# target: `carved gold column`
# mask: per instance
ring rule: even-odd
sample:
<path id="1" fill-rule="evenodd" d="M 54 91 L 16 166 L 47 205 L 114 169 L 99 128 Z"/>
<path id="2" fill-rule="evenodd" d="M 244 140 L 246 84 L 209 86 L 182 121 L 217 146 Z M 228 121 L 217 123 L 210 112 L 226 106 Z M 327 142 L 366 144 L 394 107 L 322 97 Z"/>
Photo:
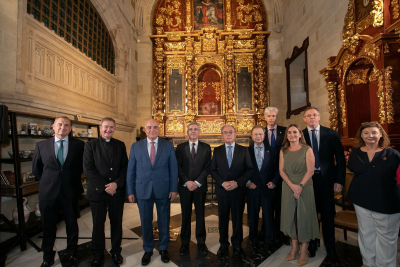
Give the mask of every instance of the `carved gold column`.
<path id="1" fill-rule="evenodd" d="M 164 54 L 163 45 L 164 41 L 160 37 L 154 40 L 156 45 L 155 52 L 155 58 L 154 65 L 155 73 L 153 83 L 154 84 L 155 98 L 154 97 L 156 114 L 153 115 L 153 118 L 157 120 L 160 124 L 160 135 L 164 135 L 164 119 L 163 121 L 164 115 L 165 102 L 164 93 L 165 86 L 164 81 Z"/>
<path id="2" fill-rule="evenodd" d="M 192 2 L 191 0 L 187 0 L 186 3 L 186 24 L 185 28 L 187 33 L 190 33 L 192 29 L 191 22 L 191 15 L 192 11 L 191 10 Z"/>
<path id="3" fill-rule="evenodd" d="M 226 0 L 226 19 L 225 30 L 228 31 L 232 31 L 232 27 L 233 27 L 231 20 L 231 0 Z"/>
<path id="4" fill-rule="evenodd" d="M 377 94 L 379 105 L 379 113 L 378 115 L 380 119 L 380 124 L 385 124 L 385 117 L 386 119 L 385 112 L 385 102 L 384 97 L 385 99 L 384 93 L 383 76 L 382 71 L 378 70 L 376 70 L 376 75 L 378 82 L 378 87 Z"/>
<path id="5" fill-rule="evenodd" d="M 392 69 L 394 69 L 390 66 L 388 66 L 385 70 L 385 88 L 386 104 L 386 108 L 387 120 L 388 124 L 390 124 L 394 123 L 394 119 L 393 117 L 395 113 L 394 111 L 393 104 L 393 100 L 392 96 L 393 92 L 391 77 Z"/>
<path id="6" fill-rule="evenodd" d="M 257 46 L 256 45 L 255 60 L 255 87 L 256 91 L 255 94 L 255 98 L 257 109 L 257 124 L 266 127 L 266 124 L 263 112 L 266 107 L 268 106 L 269 98 L 267 87 L 267 75 L 265 71 L 266 64 L 265 61 L 265 55 L 264 36 L 259 34 L 256 38 L 256 42 Z"/>
<path id="7" fill-rule="evenodd" d="M 393 18 L 394 19 L 398 19 L 399 17 L 399 0 L 392 0 L 391 3 Z"/>
<path id="8" fill-rule="evenodd" d="M 194 94 L 194 90 L 195 86 L 193 77 L 194 75 L 193 68 L 194 70 L 194 65 L 193 63 L 194 59 L 193 55 L 194 55 L 193 47 L 194 39 L 190 37 L 189 37 L 185 39 L 186 41 L 186 59 L 185 70 L 186 92 L 186 108 L 187 108 L 185 117 L 186 123 L 189 123 L 193 121 L 195 116 L 195 112 L 194 109 L 195 105 L 194 100 L 195 99 Z"/>
<path id="9" fill-rule="evenodd" d="M 341 120 L 342 126 L 343 128 L 347 127 L 347 119 L 345 98 L 345 93 L 343 88 L 342 85 L 339 85 L 338 87 L 338 91 L 340 95 L 340 104 L 339 104 L 341 112 Z"/>
<path id="10" fill-rule="evenodd" d="M 336 131 L 338 131 L 338 124 L 337 107 L 336 94 L 336 90 L 337 82 L 332 82 L 330 81 L 326 83 L 326 87 L 328 91 L 328 93 L 329 101 L 328 99 L 329 110 L 330 118 L 329 116 L 330 122 L 330 128 Z"/>
<path id="11" fill-rule="evenodd" d="M 227 72 L 226 78 L 227 90 L 226 97 L 227 95 L 226 106 L 226 113 L 227 123 L 230 124 L 235 125 L 236 116 L 235 115 L 235 82 L 236 76 L 235 78 L 234 64 L 233 41 L 234 36 L 230 35 L 225 38 L 226 44 L 225 56 L 226 58 L 226 74 Z"/>

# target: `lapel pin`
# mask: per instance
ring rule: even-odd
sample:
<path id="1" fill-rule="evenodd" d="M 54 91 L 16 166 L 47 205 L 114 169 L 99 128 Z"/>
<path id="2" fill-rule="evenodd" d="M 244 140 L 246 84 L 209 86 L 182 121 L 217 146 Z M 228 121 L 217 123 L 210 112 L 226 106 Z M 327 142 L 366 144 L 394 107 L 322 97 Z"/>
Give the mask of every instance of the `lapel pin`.
<path id="1" fill-rule="evenodd" d="M 383 160 L 386 160 L 388 158 L 384 157 Z"/>

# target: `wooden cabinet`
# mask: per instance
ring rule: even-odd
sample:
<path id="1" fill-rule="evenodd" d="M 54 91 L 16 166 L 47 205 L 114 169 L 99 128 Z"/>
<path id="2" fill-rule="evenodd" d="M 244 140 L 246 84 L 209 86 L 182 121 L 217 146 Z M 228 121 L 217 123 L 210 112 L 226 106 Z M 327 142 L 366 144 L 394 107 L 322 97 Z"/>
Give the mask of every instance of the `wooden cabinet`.
<path id="1" fill-rule="evenodd" d="M 37 133 L 29 135 L 27 131 L 21 135 L 21 124 L 34 123 L 42 129 L 45 127 L 51 129 L 51 125 L 53 124 L 54 118 L 32 114 L 13 112 L 9 112 L 11 134 L 9 136 L 9 141 L 2 145 L 1 149 L 8 152 L 2 151 L 0 161 L 1 164 L 0 171 L 14 171 L 14 185 L 1 185 L 0 191 L 2 196 L 11 197 L 16 198 L 18 212 L 19 228 L 24 234 L 33 227 L 40 226 L 40 218 L 38 218 L 32 213 L 27 223 L 25 223 L 24 218 L 23 201 L 23 197 L 29 196 L 38 193 L 40 180 L 26 181 L 23 174 L 33 169 L 31 164 L 33 153 L 27 157 L 28 153 L 24 155 L 20 155 L 20 151 L 25 151 L 34 150 L 36 143 L 53 137 L 49 136 L 38 135 Z M 76 138 L 87 141 L 98 137 L 100 133 L 98 125 L 72 120 L 72 125 L 75 130 Z M 76 133 L 91 129 L 93 133 L 93 137 L 80 137 Z M 22 238 L 21 243 L 21 250 L 26 250 L 26 242 Z M 0 231 L 11 231 L 11 229 L 1 225 Z M 12 151 L 12 157 L 6 154 Z M 70 136 L 73 136 L 73 131 L 71 131 Z M 84 196 L 82 201 L 85 201 Z"/>

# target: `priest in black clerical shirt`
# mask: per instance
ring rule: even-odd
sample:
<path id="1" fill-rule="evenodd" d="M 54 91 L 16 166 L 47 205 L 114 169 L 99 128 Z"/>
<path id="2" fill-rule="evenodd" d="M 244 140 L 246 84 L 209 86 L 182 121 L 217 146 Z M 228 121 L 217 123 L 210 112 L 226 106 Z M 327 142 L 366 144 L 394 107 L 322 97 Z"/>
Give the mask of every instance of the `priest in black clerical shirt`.
<path id="1" fill-rule="evenodd" d="M 115 120 L 111 118 L 107 117 L 101 120 L 100 125 L 100 129 L 101 137 L 86 143 L 85 146 L 83 164 L 84 172 L 87 178 L 88 186 L 86 196 L 90 203 L 93 221 L 92 244 L 92 252 L 94 256 L 90 266 L 102 266 L 102 262 L 104 258 L 105 240 L 104 225 L 108 209 L 111 228 L 111 241 L 112 247 L 110 252 L 115 265 L 120 265 L 123 261 L 121 254 L 122 226 L 122 220 L 125 192 L 125 186 L 127 167 L 128 161 L 125 144 L 117 139 L 112 138 L 115 130 Z"/>

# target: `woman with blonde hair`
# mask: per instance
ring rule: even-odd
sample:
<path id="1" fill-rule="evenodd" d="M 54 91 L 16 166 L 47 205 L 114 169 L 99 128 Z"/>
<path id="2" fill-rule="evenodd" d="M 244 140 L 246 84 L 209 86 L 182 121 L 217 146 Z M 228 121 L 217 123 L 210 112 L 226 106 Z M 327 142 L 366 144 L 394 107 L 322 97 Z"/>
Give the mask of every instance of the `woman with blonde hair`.
<path id="1" fill-rule="evenodd" d="M 397 245 L 400 219 L 400 189 L 397 185 L 396 178 L 396 172 L 400 163 L 400 154 L 397 150 L 390 148 L 390 141 L 388 136 L 382 127 L 378 122 L 367 122 L 362 124 L 357 133 L 355 138 L 354 149 L 350 154 L 348 164 L 348 169 L 354 173 L 354 177 L 351 183 L 347 197 L 353 202 L 358 220 L 358 238 L 364 266 L 396 266 Z"/>
<path id="2" fill-rule="evenodd" d="M 312 149 L 306 144 L 302 132 L 296 124 L 292 124 L 286 129 L 285 137 L 280 154 L 279 167 L 280 174 L 284 182 L 282 188 L 281 231 L 292 239 L 292 247 L 290 252 L 285 259 L 289 261 L 295 260 L 296 255 L 300 250 L 300 256 L 297 265 L 301 266 L 306 264 L 308 259 L 308 244 L 310 239 L 320 238 L 314 195 L 312 177 L 314 172 L 315 158 Z"/>

